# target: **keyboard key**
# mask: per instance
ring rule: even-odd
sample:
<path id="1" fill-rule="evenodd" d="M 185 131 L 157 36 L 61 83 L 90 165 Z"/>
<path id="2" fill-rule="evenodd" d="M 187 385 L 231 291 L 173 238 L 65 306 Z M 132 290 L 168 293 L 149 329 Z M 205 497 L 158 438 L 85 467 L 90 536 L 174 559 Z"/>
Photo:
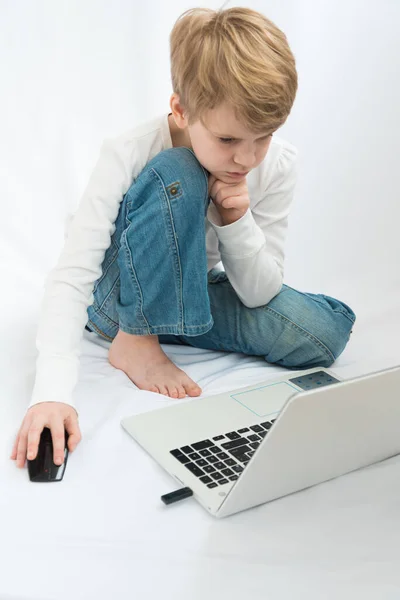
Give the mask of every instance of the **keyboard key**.
<path id="1" fill-rule="evenodd" d="M 268 430 L 269 429 L 272 427 L 272 423 L 268 422 L 264 422 L 260 424 L 264 427 L 264 428 Z"/>
<path id="2" fill-rule="evenodd" d="M 256 442 L 249 444 L 251 448 L 255 449 L 254 450 L 258 448 L 260 444 L 260 442 Z"/>
<path id="3" fill-rule="evenodd" d="M 244 445 L 237 448 L 232 448 L 234 449 L 230 450 L 229 451 L 232 455 L 236 457 L 245 453 L 252 450 L 250 448 L 248 445 Z"/>
<path id="4" fill-rule="evenodd" d="M 243 445 L 247 443 L 247 440 L 244 438 L 240 438 L 242 439 L 239 439 L 228 442 L 221 444 L 221 446 L 225 449 L 230 451 L 231 449 L 236 448 Z"/>
<path id="5" fill-rule="evenodd" d="M 196 463 L 199 467 L 204 467 L 208 465 L 207 461 L 204 459 L 199 459 L 201 460 L 197 460 Z"/>
<path id="6" fill-rule="evenodd" d="M 240 462 L 243 464 L 247 464 L 249 461 L 248 457 L 244 454 L 234 457 Z"/>
<path id="7" fill-rule="evenodd" d="M 211 473 L 216 471 L 216 470 L 213 466 L 209 465 L 205 466 L 204 465 L 203 470 L 207 473 Z"/>
<path id="8" fill-rule="evenodd" d="M 232 458 L 229 458 L 224 461 L 225 465 L 229 466 L 227 467 L 231 467 L 237 464 L 236 463 Z"/>
<path id="9" fill-rule="evenodd" d="M 246 427 L 246 428 L 239 429 L 238 432 L 239 433 L 241 434 L 246 432 L 250 431 L 249 428 Z"/>
<path id="10" fill-rule="evenodd" d="M 229 458 L 228 454 L 225 453 L 225 452 L 221 452 L 217 454 L 217 458 L 220 460 L 224 460 Z"/>
<path id="11" fill-rule="evenodd" d="M 258 432 L 263 431 L 263 428 L 259 425 L 253 425 L 255 426 L 251 426 L 250 429 L 251 429 L 255 432 L 257 433 Z"/>
<path id="12" fill-rule="evenodd" d="M 207 457 L 211 455 L 211 452 L 208 450 L 203 450 L 199 452 L 200 455 L 204 457 Z"/>
<path id="13" fill-rule="evenodd" d="M 218 458 L 216 456 L 212 455 L 213 456 L 207 457 L 207 461 L 212 464 L 216 463 L 217 461 L 218 463 Z"/>
<path id="14" fill-rule="evenodd" d="M 219 481 L 218 479 L 218 483 L 219 485 L 223 485 L 229 482 L 228 481 L 227 479 L 220 479 Z"/>
<path id="15" fill-rule="evenodd" d="M 213 463 L 215 468 L 220 470 L 225 468 L 225 464 L 222 462 Z"/>
<path id="16" fill-rule="evenodd" d="M 180 456 L 176 456 L 176 459 L 183 464 L 185 464 L 191 462 L 188 456 L 187 456 L 183 454 L 178 455 Z"/>
<path id="17" fill-rule="evenodd" d="M 259 435 L 253 434 L 249 436 L 248 435 L 248 439 L 252 442 L 255 442 L 260 440 L 261 439 Z"/>
<path id="18" fill-rule="evenodd" d="M 204 473 L 197 465 L 196 465 L 192 463 L 188 463 L 184 466 L 190 470 L 195 476 L 199 477 L 205 474 Z"/>
<path id="19" fill-rule="evenodd" d="M 185 446 L 181 448 L 181 451 L 185 453 L 185 454 L 189 454 L 193 452 L 193 449 L 189 446 Z"/>
<path id="20" fill-rule="evenodd" d="M 268 432 L 269 431 L 261 431 L 263 432 L 259 432 L 258 435 L 262 437 L 260 438 L 264 438 L 265 436 Z"/>
<path id="21" fill-rule="evenodd" d="M 213 482 L 211 478 L 208 476 L 202 476 L 201 478 L 200 476 L 200 481 L 201 481 L 206 484 L 211 483 Z"/>
<path id="22" fill-rule="evenodd" d="M 225 436 L 223 435 L 218 435 L 218 436 L 211 438 L 215 441 L 218 441 L 222 439 L 224 439 Z"/>
<path id="23" fill-rule="evenodd" d="M 175 450 L 171 450 L 170 452 L 173 456 L 177 457 L 181 455 L 182 455 L 182 451 L 179 449 L 173 449 Z"/>
<path id="24" fill-rule="evenodd" d="M 255 453 L 255 451 L 250 451 L 252 452 L 248 452 L 247 455 L 250 459 Z M 203 465 L 198 465 L 201 466 Z"/>
<path id="25" fill-rule="evenodd" d="M 191 460 L 196 460 L 201 458 L 199 454 L 194 452 L 194 453 L 188 455 Z"/>
<path id="26" fill-rule="evenodd" d="M 228 480 L 233 481 L 238 479 L 238 475 L 233 475 L 228 478 L 230 479 Z"/>
<path id="27" fill-rule="evenodd" d="M 274 423 L 276 419 L 272 419 L 269 421 L 273 424 Z"/>
<path id="28" fill-rule="evenodd" d="M 183 464 L 190 462 L 190 459 L 185 455 L 178 449 L 175 449 L 169 452 L 178 460 Z"/>
<path id="29" fill-rule="evenodd" d="M 216 446 L 212 446 L 214 447 L 210 447 L 209 449 L 212 453 L 216 454 L 220 452 L 221 452 L 221 448 L 220 448 Z"/>
<path id="30" fill-rule="evenodd" d="M 236 432 L 231 432 L 226 434 L 226 437 L 232 440 L 239 439 L 240 437 L 240 435 Z"/>
<path id="31" fill-rule="evenodd" d="M 214 482 L 207 485 L 208 488 L 213 488 L 218 487 L 218 484 Z"/>
<path id="32" fill-rule="evenodd" d="M 239 465 L 236 465 L 232 467 L 232 468 L 235 472 L 240 473 L 243 471 L 243 467 Z"/>
<path id="33" fill-rule="evenodd" d="M 221 469 L 221 473 L 226 476 L 229 476 L 234 474 L 234 473 L 231 469 L 227 468 L 226 468 L 222 470 Z"/>
<path id="34" fill-rule="evenodd" d="M 192 448 L 197 451 L 206 449 L 207 448 L 214 445 L 214 444 L 211 440 L 207 439 L 193 444 L 192 443 Z"/>
<path id="35" fill-rule="evenodd" d="M 219 472 L 214 472 L 216 473 L 212 473 L 211 476 L 214 480 L 218 480 L 223 478 L 223 474 L 222 476 Z"/>

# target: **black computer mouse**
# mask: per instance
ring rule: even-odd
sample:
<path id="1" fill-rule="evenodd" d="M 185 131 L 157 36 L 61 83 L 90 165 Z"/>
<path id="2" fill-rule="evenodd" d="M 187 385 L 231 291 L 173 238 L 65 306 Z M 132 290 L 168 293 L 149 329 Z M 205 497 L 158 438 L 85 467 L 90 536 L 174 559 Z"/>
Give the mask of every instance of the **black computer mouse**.
<path id="1" fill-rule="evenodd" d="M 49 428 L 45 427 L 42 432 L 40 439 L 37 455 L 35 459 L 29 460 L 27 462 L 30 481 L 37 482 L 45 482 L 62 481 L 66 467 L 68 455 L 68 448 L 67 444 L 69 435 L 65 429 L 64 461 L 62 465 L 56 465 L 53 461 L 53 445 L 51 431 Z"/>

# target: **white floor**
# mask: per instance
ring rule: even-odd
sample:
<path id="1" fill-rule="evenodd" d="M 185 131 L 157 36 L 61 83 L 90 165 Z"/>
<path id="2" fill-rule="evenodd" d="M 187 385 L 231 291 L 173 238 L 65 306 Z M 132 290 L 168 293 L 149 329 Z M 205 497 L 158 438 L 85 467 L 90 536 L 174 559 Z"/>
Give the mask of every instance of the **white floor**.
<path id="1" fill-rule="evenodd" d="M 91 334 L 84 334 L 81 379 L 76 392 L 83 438 L 75 453 L 71 454 L 63 482 L 54 485 L 30 484 L 26 467 L 20 471 L 8 457 L 17 428 L 24 413 L 34 371 L 34 339 L 37 304 L 31 304 L 31 314 L 22 311 L 23 304 L 7 303 L 8 318 L 2 334 L 0 457 L 0 554 L 1 558 L 0 599 L 86 599 L 133 598 L 198 599 L 227 597 L 238 600 L 244 597 L 284 599 L 399 598 L 400 589 L 399 565 L 400 499 L 400 456 L 223 520 L 212 519 L 193 499 L 166 508 L 159 496 L 176 488 L 175 482 L 121 429 L 120 420 L 124 416 L 174 402 L 156 394 L 138 391 L 123 373 L 112 368 L 107 361 L 107 344 Z M 262 359 L 175 346 L 164 346 L 169 356 L 202 386 L 204 396 L 272 377 L 280 369 L 266 364 Z M 350 344 L 332 367 L 343 379 L 398 364 L 400 325 L 394 308 L 374 317 L 359 316 Z"/>

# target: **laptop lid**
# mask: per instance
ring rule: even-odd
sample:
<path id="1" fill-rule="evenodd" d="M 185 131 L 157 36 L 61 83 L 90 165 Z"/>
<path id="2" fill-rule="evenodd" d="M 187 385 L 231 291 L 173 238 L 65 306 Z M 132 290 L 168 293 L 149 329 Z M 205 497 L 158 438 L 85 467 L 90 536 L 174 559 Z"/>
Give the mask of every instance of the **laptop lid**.
<path id="1" fill-rule="evenodd" d="M 215 516 L 223 517 L 269 501 L 377 462 L 400 453 L 399 423 L 400 419 L 400 366 L 321 388 L 297 394 L 290 398 L 276 420 L 273 426 L 242 474 L 223 501 Z"/>

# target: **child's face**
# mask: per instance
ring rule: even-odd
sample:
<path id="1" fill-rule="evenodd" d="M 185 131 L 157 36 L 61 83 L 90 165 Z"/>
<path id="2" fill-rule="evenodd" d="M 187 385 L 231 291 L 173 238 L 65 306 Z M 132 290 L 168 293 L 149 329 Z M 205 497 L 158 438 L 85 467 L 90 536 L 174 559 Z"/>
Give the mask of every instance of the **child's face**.
<path id="1" fill-rule="evenodd" d="M 190 126 L 182 127 L 184 120 L 181 121 L 182 132 L 186 137 L 186 143 L 191 147 L 202 166 L 218 179 L 226 183 L 231 183 L 239 181 L 246 177 L 247 173 L 258 166 L 262 162 L 266 155 L 272 139 L 272 131 L 267 131 L 263 134 L 256 134 L 245 129 L 241 123 L 235 119 L 233 110 L 227 105 L 222 105 L 217 108 L 209 111 L 205 119 L 206 127 L 199 121 Z M 243 174 L 238 177 L 232 176 L 235 171 Z M 231 141 L 222 141 L 227 138 Z"/>

